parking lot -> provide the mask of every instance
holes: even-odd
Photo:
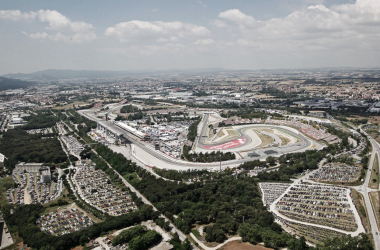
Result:
[[[18,187],[7,190],[7,199],[10,204],[38,204],[36,203],[44,204],[49,202],[57,198],[61,195],[60,190],[61,180],[58,180],[58,182],[43,182],[41,175],[38,173],[22,173],[18,174],[13,174],[12,177]]]
[[[94,166],[86,166],[82,165],[77,167],[77,171],[74,175],[73,179],[77,189],[82,199],[98,209],[103,212],[113,216],[117,216],[126,213],[130,211],[137,210],[137,208],[130,195],[129,192],[124,192],[119,189],[114,185],[111,182],[107,175],[103,171],[99,170],[95,170]]]
[[[80,155],[80,154],[84,149],[83,145],[82,144],[78,142],[76,138],[70,135],[68,136],[63,136],[65,135],[61,136],[62,141],[63,141],[70,152],[71,154],[76,155]]]
[[[312,226],[303,224],[290,221],[275,215],[276,223],[277,221],[280,225],[281,224],[285,231],[289,233],[298,237],[302,237],[301,236],[305,237],[307,241],[312,243],[313,244],[322,244],[325,239],[333,237],[342,237],[346,235],[344,234],[333,230]]]
[[[360,174],[360,167],[342,163],[330,163],[323,166],[309,176],[309,179],[317,181],[334,182],[349,182],[356,181]]]
[[[350,232],[356,231],[358,227],[354,213],[354,206],[349,202],[350,196],[350,189],[346,188],[329,185],[319,184],[310,184],[305,183],[293,185],[290,189],[276,204],[276,209],[281,214],[288,218],[301,222],[305,222],[315,224],[322,225]]]
[[[264,183],[259,183],[259,185],[262,195],[263,202],[265,206],[269,207],[272,203],[282,195],[290,185],[291,184],[285,183],[272,183],[262,182]]]
[[[41,216],[36,222],[43,232],[54,235],[62,235],[70,233],[84,229],[94,224],[94,221],[83,212],[74,206],[76,205],[71,205],[64,208],[61,212],[55,211],[50,213],[46,215]]]
[[[53,133],[53,132],[52,128],[48,127],[50,128],[35,129],[27,130],[26,132],[30,134],[49,134]]]

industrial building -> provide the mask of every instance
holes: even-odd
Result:
[[[51,180],[51,174],[50,167],[44,166],[43,163],[28,163],[22,162],[15,165],[15,169],[11,172],[14,174],[19,173],[29,172],[27,173],[35,173],[40,172],[43,182],[50,182]]]

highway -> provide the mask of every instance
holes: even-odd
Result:
[[[369,135],[363,130],[362,130],[360,125],[360,128],[361,132],[367,136],[372,146],[372,152],[365,181],[364,184],[358,187],[354,187],[363,195],[366,206],[368,218],[371,226],[371,232],[373,236],[374,242],[374,249],[380,249],[380,240],[379,229],[378,229],[376,220],[371,201],[370,202],[369,192],[376,191],[380,191],[378,190],[372,189],[368,186],[370,182],[372,170],[373,165],[376,153],[380,158],[380,147],[378,142],[377,142]]]

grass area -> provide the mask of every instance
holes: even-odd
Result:
[[[265,135],[262,134],[258,132],[257,134],[259,138],[260,138],[262,142],[258,147],[264,147],[268,145],[273,142],[273,138],[269,136]]]
[[[74,201],[69,198],[68,195],[69,193],[65,186],[62,188],[64,188],[62,193],[61,196],[60,196],[56,199],[50,202],[43,205],[43,206],[48,207],[50,207],[50,205],[55,203],[59,200],[61,200],[68,203],[68,204],[72,204]]]
[[[133,185],[136,183],[140,182],[141,178],[138,176],[136,172],[132,172],[134,173],[127,174],[123,176],[123,178]]]
[[[191,231],[194,235],[195,236],[198,238],[202,237],[201,236],[198,230],[194,229]]]
[[[227,130],[225,131],[229,134],[228,135],[225,139],[226,140],[234,139],[239,137],[240,135],[237,131],[233,130]]]
[[[354,189],[352,187],[352,196],[354,200],[354,204],[358,212],[364,227],[367,231],[368,232],[372,231],[369,229],[371,229],[369,221],[366,210],[366,207],[363,196]]]
[[[370,192],[369,195],[372,203],[373,209],[375,215],[377,226],[379,229],[380,227],[380,192],[378,191],[374,191],[376,192]]]
[[[379,188],[379,161],[378,156],[376,153],[375,158],[372,168],[370,180],[369,185],[370,188],[377,189]]]
[[[13,181],[12,177],[5,177],[0,179],[0,207],[8,203],[6,195],[7,190],[13,187],[14,187],[15,182]]]
[[[66,109],[73,108],[73,105],[75,105],[75,107],[81,106],[85,106],[91,104],[90,102],[77,101],[75,102],[61,106],[56,107],[52,108],[56,110]]]
[[[281,140],[282,141],[281,145],[283,146],[288,144],[292,141],[290,139],[284,136],[278,135],[278,136]]]
[[[211,139],[215,134],[214,133],[214,129],[213,128],[209,128],[209,139]]]
[[[379,143],[380,143],[380,127],[377,127],[376,129],[374,128],[364,130],[375,140]]]
[[[224,141],[231,139],[237,138],[239,137],[239,133],[236,131],[232,129],[228,129],[224,128],[223,129],[219,131],[215,139],[213,140],[215,141],[219,139],[220,138],[225,135],[225,133],[229,134],[227,136],[223,138],[223,142]]]
[[[380,116],[369,116],[369,117],[357,115],[353,115],[349,117],[346,118],[351,121],[351,120],[355,120],[357,119],[359,120],[364,119],[368,119],[368,122],[371,123],[380,123]]]

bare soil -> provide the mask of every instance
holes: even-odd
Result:
[[[253,245],[249,243],[245,242],[233,241],[234,242],[230,242],[218,249],[219,250],[270,250],[270,248],[268,248],[258,245]]]

